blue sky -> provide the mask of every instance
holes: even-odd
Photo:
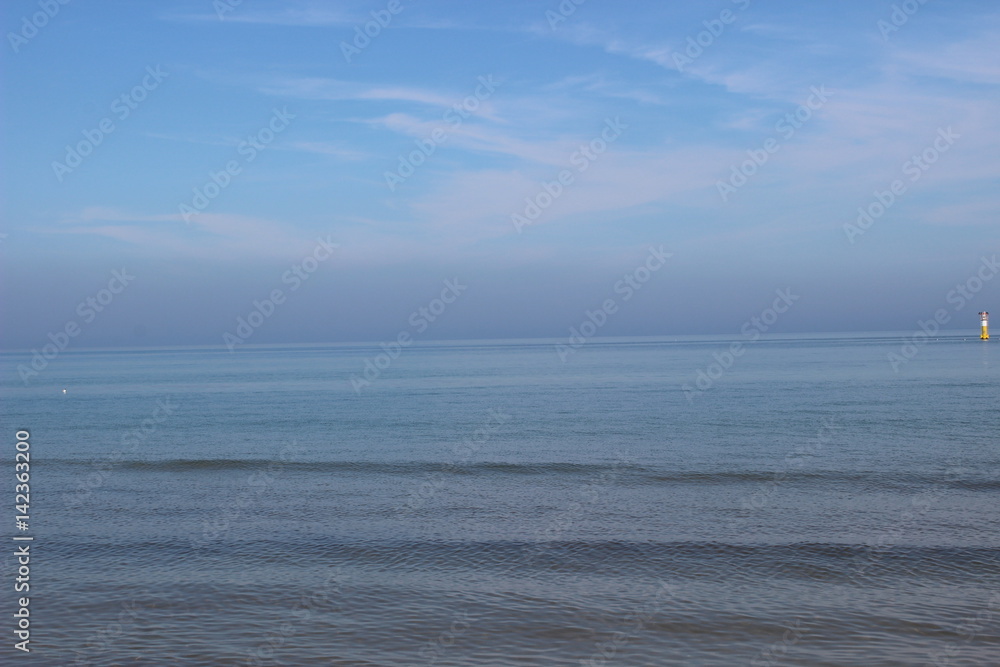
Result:
[[[563,336],[645,260],[652,245],[673,255],[607,323],[601,335],[739,334],[741,324],[772,302],[776,289],[790,288],[801,298],[773,331],[910,330],[929,317],[1000,248],[1000,7],[984,0],[820,3],[745,0],[689,3],[516,1],[494,2],[116,2],[4,2],[1,230],[3,348],[31,348],[80,315],[77,306],[106,287],[116,269],[136,276],[83,330],[75,345],[222,344],[222,335],[276,288],[287,298],[254,334],[252,343],[391,339],[455,277],[469,287],[425,333],[424,338]],[[978,309],[1000,309],[1000,280],[986,280],[949,326],[976,330]],[[315,252],[318,237],[339,245],[294,292],[282,276]],[[857,226],[860,208],[878,213],[865,228]]]

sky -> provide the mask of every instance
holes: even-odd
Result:
[[[945,310],[945,329],[978,330],[978,310],[1000,310],[1000,283],[993,259],[1000,250],[1000,6],[989,0],[621,2],[570,0],[309,2],[8,0],[2,4],[3,45],[0,129],[0,348],[35,349],[71,330],[73,347],[188,345],[287,343],[479,338],[564,337],[588,320],[598,336],[733,334],[785,294],[791,301],[767,332],[910,331]]]

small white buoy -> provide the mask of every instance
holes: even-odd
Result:
[[[63,394],[66,394],[67,392],[68,391],[64,388],[62,391]]]

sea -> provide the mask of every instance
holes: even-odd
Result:
[[[941,332],[932,337],[890,333],[741,337],[597,338],[584,341],[526,340],[424,342],[404,348],[373,344],[66,350],[25,381],[16,370],[31,354],[0,354],[6,507],[0,661],[4,665],[654,666],[673,665],[999,665],[1000,654],[1000,345],[968,332]],[[29,496],[15,501],[15,452],[29,453]]]

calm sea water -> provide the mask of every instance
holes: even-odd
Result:
[[[894,371],[886,356],[901,349],[898,335],[763,338],[723,370],[728,340],[706,338],[594,340],[561,361],[551,341],[437,343],[407,349],[358,393],[350,382],[380,350],[375,346],[316,346],[75,352],[59,357],[26,387],[14,370],[24,355],[3,355],[2,424],[8,452],[4,491],[13,496],[13,441],[18,428],[31,433],[31,655],[13,650],[12,596],[3,596],[5,664],[58,665],[1000,665],[1000,346],[968,336],[949,335],[916,347],[914,357]],[[3,564],[4,589],[10,591],[16,571],[9,536]]]

